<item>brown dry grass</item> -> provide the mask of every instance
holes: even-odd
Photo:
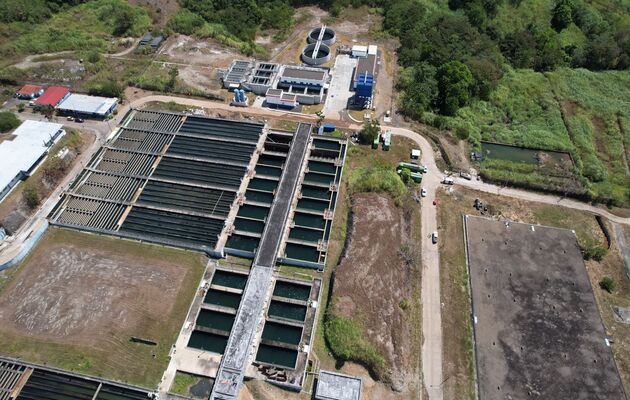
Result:
[[[71,370],[150,387],[156,386],[168,362],[168,353],[177,336],[204,269],[205,259],[200,254],[62,229],[51,228],[24,262],[14,269],[7,281],[0,289],[0,347],[2,354]],[[156,346],[132,343],[131,336],[144,338],[156,342]]]

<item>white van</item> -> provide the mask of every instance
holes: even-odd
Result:
[[[442,181],[443,184],[449,185],[453,185],[454,183],[454,182],[453,178],[449,177],[444,177]]]

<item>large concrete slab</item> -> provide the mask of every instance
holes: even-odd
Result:
[[[620,400],[627,399],[611,351],[605,342],[606,336],[574,231],[526,224],[500,221],[466,215],[466,236],[472,295],[479,398],[486,400],[523,399],[597,399]]]

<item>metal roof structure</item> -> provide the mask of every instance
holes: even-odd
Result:
[[[302,79],[322,81],[326,79],[326,70],[307,68],[286,66],[282,73],[282,78],[287,78]]]
[[[360,378],[337,373],[328,371],[320,371],[315,394],[315,400],[361,400],[362,385],[362,381]]]
[[[51,86],[35,101],[35,105],[49,105],[54,107],[58,105],[70,92],[69,87],[57,86]]]
[[[0,200],[23,178],[30,175],[33,169],[43,157],[47,154],[48,150],[59,136],[63,126],[61,124],[27,120],[25,121],[12,133],[14,139],[6,139],[0,143]]]
[[[84,114],[90,114],[102,116],[105,116],[109,114],[118,102],[118,98],[110,98],[78,94],[71,94],[63,100],[57,107],[58,110],[63,111]]]

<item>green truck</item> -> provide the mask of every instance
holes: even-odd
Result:
[[[372,144],[372,149],[378,149],[378,146],[380,142],[380,134],[378,135],[376,135]]]
[[[411,172],[424,173],[428,172],[428,168],[426,166],[409,163],[404,162],[400,162],[397,167],[397,170],[400,170],[404,168],[409,169]]]
[[[390,149],[391,143],[391,133],[389,130],[384,133],[383,148],[384,151],[388,151]]]

